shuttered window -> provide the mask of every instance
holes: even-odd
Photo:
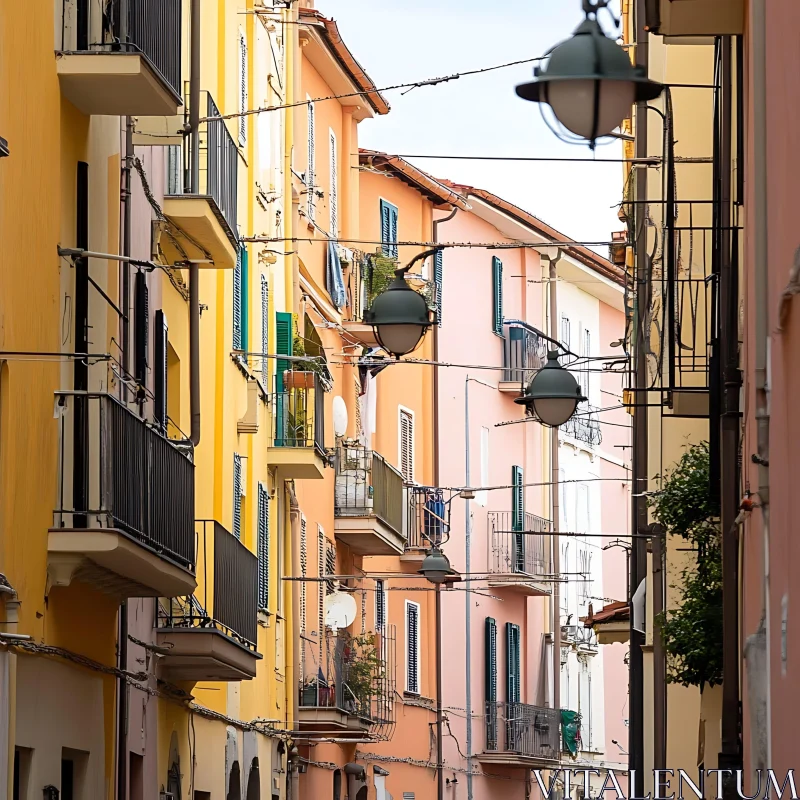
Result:
[[[397,207],[385,200],[380,200],[381,231],[382,253],[393,258],[398,258],[398,211]]]
[[[270,494],[262,482],[258,484],[258,527],[257,546],[258,568],[258,608],[266,611],[269,607],[269,557],[270,543],[269,514]]]
[[[437,250],[434,257],[434,278],[436,286],[436,295],[437,299],[436,303],[437,309],[438,326],[442,327],[443,295],[443,250]]]
[[[315,103],[308,101],[307,108],[308,142],[307,167],[305,178],[307,197],[307,206],[309,219],[314,221],[316,213],[315,196]]]
[[[242,313],[243,299],[243,275],[244,267],[243,263],[246,254],[246,250],[243,246],[238,249],[236,263],[233,275],[233,322],[232,349],[239,351],[243,350],[243,317]]]
[[[166,430],[167,424],[167,366],[168,330],[166,316],[162,310],[158,310],[155,315],[154,363],[155,367],[154,394],[154,416],[156,422],[162,430]]]
[[[518,466],[512,466],[512,529],[516,532],[513,536],[513,558],[512,565],[515,573],[526,573],[526,559],[525,555],[526,541],[526,536],[523,532],[525,528],[524,513],[524,492],[523,469]]]
[[[269,371],[269,359],[266,357],[269,352],[269,339],[268,335],[269,327],[269,286],[267,276],[263,274],[261,276],[261,341],[262,363],[262,379],[265,389],[268,390],[267,382]]]
[[[317,583],[318,589],[318,618],[317,622],[319,643],[320,663],[323,646],[324,633],[325,629],[324,602],[325,592],[324,585],[321,581]],[[317,550],[318,558],[317,563],[318,577],[322,578],[325,574],[325,549],[326,539],[323,528],[318,525],[317,538]]]
[[[330,130],[329,135],[330,180],[329,199],[329,232],[331,237],[337,238],[338,234],[338,176],[337,153],[337,141],[334,132]]]
[[[240,455],[235,453],[234,456],[233,479],[233,533],[237,539],[241,539],[241,526],[242,520],[241,516],[242,480],[242,459]]]
[[[414,483],[414,414],[409,410],[401,408],[399,422],[399,437],[400,469],[402,476],[407,483]]]
[[[304,580],[308,575],[308,555],[307,532],[307,522],[305,516],[301,516],[300,560],[300,566],[301,576]],[[307,617],[307,590],[306,581],[302,580],[300,588],[300,630],[303,635],[306,631]],[[303,653],[305,648],[302,648]]]
[[[489,703],[494,703],[497,699],[497,627],[495,618],[487,617],[485,621],[485,700]]]
[[[420,694],[420,607],[418,603],[406,600],[406,692],[413,694]]]
[[[507,666],[507,698],[508,702],[519,703],[521,700],[521,693],[520,689],[521,679],[520,634],[520,628],[517,624],[506,623],[506,644]]]
[[[135,321],[135,346],[134,355],[136,380],[142,386],[146,385],[148,362],[149,332],[149,292],[146,280],[146,274],[142,271],[137,271],[135,279],[135,297],[134,301]]]
[[[276,312],[276,354],[281,355],[292,355],[292,314],[288,312]],[[284,380],[283,376],[284,372],[290,369],[290,361],[278,358],[276,368],[276,391],[280,392],[284,391]]]
[[[591,356],[591,334],[589,330],[585,328],[583,339],[583,355],[586,357],[585,366],[582,377],[582,384],[581,389],[583,394],[588,398],[590,398],[590,391],[591,361],[589,360]]]
[[[325,565],[325,575],[327,576],[336,574],[336,548],[334,543],[329,540],[326,540]],[[325,592],[327,596],[335,592],[335,581],[332,579],[325,582],[326,589]]]
[[[493,327],[493,331],[499,335],[503,335],[503,264],[496,256],[492,258],[492,287],[493,309],[492,313]]]
[[[247,45],[246,38],[244,32],[240,30],[239,33],[239,111],[242,113],[248,110],[248,90]],[[239,127],[238,136],[240,145],[246,144],[247,119],[246,115],[239,117]]]
[[[381,631],[385,630],[386,620],[386,589],[384,580],[376,579],[375,598],[375,621],[376,630]]]

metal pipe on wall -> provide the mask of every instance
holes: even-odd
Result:
[[[190,97],[189,120],[189,140],[191,149],[190,168],[190,193],[199,193],[199,133],[200,105],[200,0],[191,0],[190,21]],[[199,443],[201,435],[200,386],[199,329],[200,312],[199,289],[199,265],[192,262],[189,267],[189,296],[190,396],[190,441],[195,448]]]
[[[465,497],[465,571],[466,575],[465,584],[465,618],[466,632],[465,639],[466,673],[465,708],[466,718],[466,752],[467,774],[467,800],[473,800],[472,757],[472,711],[471,688],[471,609],[472,605],[471,592],[471,561],[470,557],[471,535],[471,501]],[[465,380],[465,486],[471,486],[469,420],[469,374]]]

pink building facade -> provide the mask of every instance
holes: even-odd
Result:
[[[436,369],[436,480],[449,507],[450,535],[444,549],[463,580],[443,595],[444,710],[446,718],[443,741],[446,784],[451,798],[524,797],[539,795],[530,768],[547,768],[570,758],[562,755],[559,737],[560,717],[553,705],[552,589],[558,579],[561,590],[559,624],[565,627],[561,653],[561,708],[579,711],[584,721],[578,761],[625,770],[627,687],[624,644],[599,647],[578,619],[608,600],[626,600],[625,547],[604,548],[627,532],[629,418],[621,407],[621,380],[601,367],[615,355],[608,345],[625,335],[621,275],[611,263],[583,248],[564,249],[558,262],[559,339],[577,355],[609,358],[576,361],[576,378],[590,387],[590,405],[597,410],[589,417],[584,406],[568,431],[559,433],[561,528],[561,569],[557,576],[553,566],[550,431],[528,418],[514,399],[551,347],[542,335],[551,329],[548,311],[548,257],[557,258],[557,248],[512,247],[519,243],[542,245],[567,238],[521,210],[482,190],[457,186],[472,207],[438,224],[438,240],[506,244],[508,248],[445,249],[442,261],[440,326],[436,331],[436,361],[447,365]],[[465,486],[476,487],[474,500],[453,495],[453,490]]]

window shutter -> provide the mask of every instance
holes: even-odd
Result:
[[[326,539],[325,566],[325,572],[326,576],[336,574],[336,548],[334,543]],[[335,580],[327,580],[325,583],[326,589],[325,594],[329,595],[335,592]]]
[[[233,330],[232,345],[233,349],[239,351],[243,349],[242,325],[242,277],[243,269],[244,247],[238,248],[236,264],[233,275]]]
[[[507,645],[506,653],[507,655],[507,699],[509,703],[520,703],[520,679],[521,675],[520,652],[520,626],[510,623],[506,623]]]
[[[384,200],[380,200],[381,228],[382,252],[389,257],[398,258],[398,210],[396,206]]]
[[[167,361],[168,329],[166,316],[162,310],[158,310],[155,315],[155,326],[154,359],[155,364],[154,409],[155,420],[162,429],[166,431],[167,423]]]
[[[330,224],[330,236],[334,238],[338,237],[338,194],[337,185],[338,179],[337,156],[337,145],[335,133],[330,132],[330,179],[329,202]]]
[[[270,542],[269,519],[269,508],[270,498],[268,490],[263,484],[259,482],[258,491],[258,536],[257,545],[258,567],[258,608],[266,610],[269,608],[269,552]]]
[[[442,326],[443,283],[443,250],[437,250],[434,257],[434,278],[436,286],[436,295],[437,299],[436,303],[437,309],[438,327]]]
[[[149,330],[149,292],[145,272],[137,271],[135,281],[135,348],[134,352],[135,358],[135,376],[138,383],[142,386],[146,385],[148,362]]]
[[[307,205],[309,219],[315,221],[315,197],[314,193],[315,189],[315,104],[312,102],[308,102],[307,108],[308,142],[307,169],[305,178],[307,194]]]
[[[317,583],[318,589],[318,619],[317,623],[318,627],[319,663],[322,664],[322,658],[324,642],[325,625],[324,602],[325,592],[324,585],[321,581]],[[317,565],[318,577],[322,578],[325,573],[325,550],[326,538],[323,530],[318,524],[318,535],[317,548],[318,560]]]
[[[512,466],[512,528],[515,532],[513,539],[513,570],[517,573],[524,573],[526,569],[526,560],[525,553],[526,543],[525,528],[523,470],[518,466]]]
[[[246,354],[249,349],[249,253],[246,244],[241,244],[241,272],[240,297],[241,343],[241,348]]]
[[[183,172],[182,149],[182,145],[170,145],[166,147],[167,153],[167,195],[175,195],[182,194],[184,190],[184,177]]]
[[[307,528],[307,522],[305,517],[301,516],[300,562],[301,577],[304,579],[307,577],[308,563]],[[300,589],[300,630],[303,635],[306,631],[307,615],[307,593],[305,580],[303,580]]]
[[[489,703],[494,703],[497,699],[497,626],[494,618],[487,617],[485,621],[485,700]]]
[[[419,620],[420,608],[419,604],[406,600],[406,637],[407,691],[412,694],[420,694],[420,682],[419,678],[420,660],[420,639]]]
[[[241,539],[241,508],[242,486],[242,472],[241,455],[234,453],[234,466],[233,505],[233,534],[237,539]]]
[[[276,312],[276,353],[279,355],[292,355],[292,314],[288,312]],[[280,392],[284,391],[284,384],[283,373],[290,369],[291,362],[283,359],[277,359],[276,391]]]
[[[269,286],[267,276],[263,274],[261,276],[261,341],[262,363],[262,379],[265,390],[269,390],[267,383],[269,371],[269,359],[266,357],[269,352],[268,344],[269,320]]]
[[[400,415],[400,470],[404,480],[408,483],[414,483],[414,418],[412,413],[401,408]]]
[[[589,359],[591,356],[591,334],[589,330],[585,330],[584,333],[583,353],[586,358],[583,380],[584,385],[580,387],[585,397],[590,398],[590,390],[591,362]]]
[[[386,620],[386,604],[385,581],[379,578],[376,582],[375,598],[376,602],[375,615],[376,623],[375,621],[376,630],[381,631],[385,630]]]
[[[247,60],[247,44],[245,34],[240,31],[239,36],[239,53],[240,57],[239,72],[240,91],[239,96],[239,111],[242,113],[248,110],[248,89],[247,85],[248,81]],[[247,122],[247,117],[241,116],[239,119],[239,144],[243,146],[246,142]]]
[[[495,255],[492,259],[493,308],[493,331],[499,335],[503,335],[503,264]]]

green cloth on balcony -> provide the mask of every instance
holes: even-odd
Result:
[[[581,716],[578,712],[567,710],[561,710],[561,729],[563,749],[568,752],[573,758],[577,757],[579,746],[581,740],[580,733],[580,726]]]

